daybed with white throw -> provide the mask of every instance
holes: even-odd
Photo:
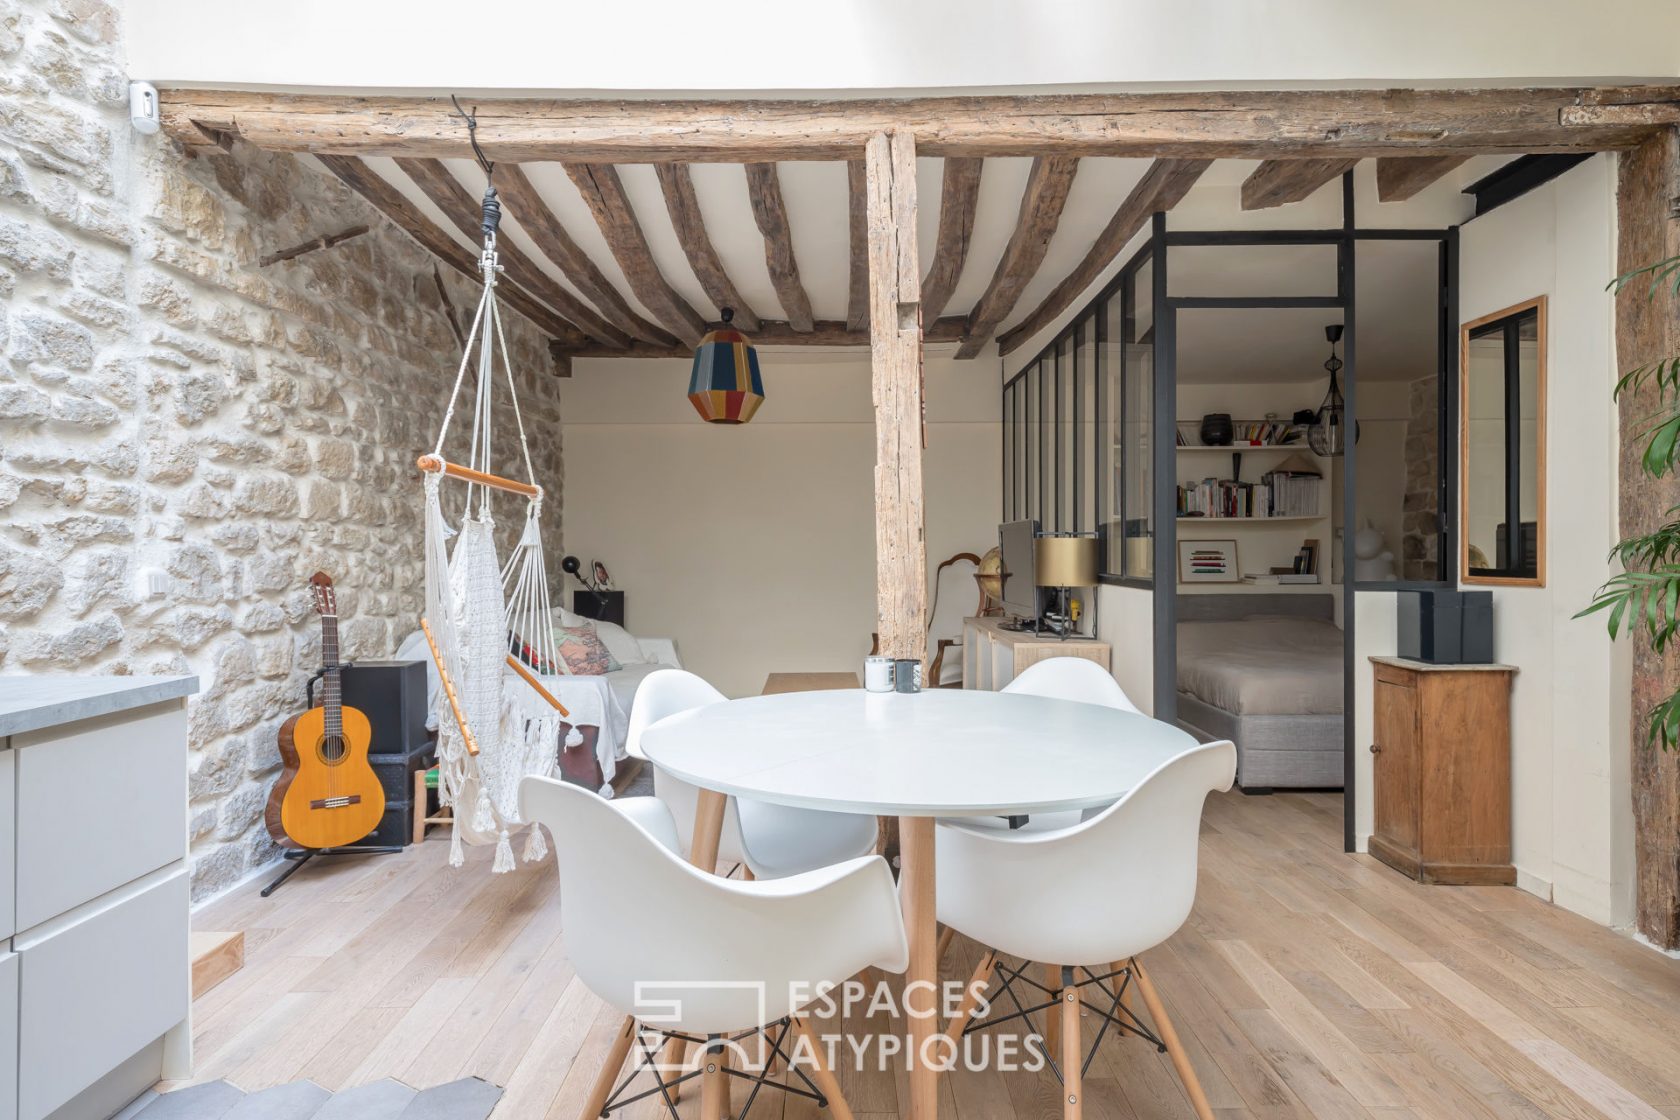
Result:
[[[564,671],[564,675],[544,679],[570,714],[569,724],[582,732],[586,746],[591,746],[599,769],[598,781],[591,786],[604,796],[612,796],[611,784],[619,762],[627,757],[625,749],[629,713],[637,689],[648,675],[661,668],[682,668],[672,638],[637,638],[613,623],[594,621],[558,608],[550,613],[556,627],[591,627],[620,668],[601,675],[579,675]],[[428,727],[435,728],[439,680],[428,654],[424,634],[417,630],[404,641],[395,656],[401,660],[426,660],[428,676]]]
[[[1343,783],[1344,634],[1333,622],[1333,601],[1330,595],[1263,595],[1219,594],[1178,597],[1177,659],[1178,723],[1205,739],[1231,739],[1238,748],[1237,784],[1247,791],[1268,791],[1274,788],[1340,788]]]

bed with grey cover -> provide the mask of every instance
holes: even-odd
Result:
[[[1333,624],[1333,599],[1328,595],[1181,595],[1178,601],[1177,658],[1178,720],[1185,728],[1207,739],[1229,738],[1238,746],[1238,786],[1251,791],[1279,788],[1340,788],[1343,783],[1343,722],[1344,692],[1343,632]]]

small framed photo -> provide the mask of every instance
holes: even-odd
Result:
[[[1179,571],[1178,576],[1180,583],[1232,583],[1241,581],[1236,540],[1182,540],[1178,542]]]

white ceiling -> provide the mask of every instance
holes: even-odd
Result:
[[[1361,316],[1360,369],[1367,378],[1400,378],[1433,361],[1435,341],[1430,308],[1435,280],[1433,248],[1414,243],[1367,243],[1360,249],[1359,302],[1376,317]],[[1267,314],[1197,311],[1193,322],[1220,323],[1217,342],[1181,325],[1181,374],[1195,380],[1203,369],[1270,380],[1321,377],[1324,312]],[[845,319],[850,263],[847,168],[839,162],[792,162],[779,167],[800,275],[817,319]],[[1320,245],[1175,250],[1170,269],[1172,294],[1334,294],[1334,250]],[[1076,266],[1150,162],[1142,159],[1084,158],[1042,265],[1001,327],[1004,331],[1026,316]],[[771,282],[740,164],[696,164],[690,169],[708,233],[735,285],[753,309],[766,319],[785,318]],[[1302,202],[1262,211],[1241,211],[1237,192],[1253,161],[1217,161],[1168,219],[1171,229],[1329,228],[1340,224],[1340,183],[1335,181]],[[984,162],[968,258],[944,315],[967,315],[988,285],[1016,225],[1031,160],[1001,157]],[[1498,165],[1498,159],[1471,160],[1403,205],[1377,203],[1371,160],[1356,170],[1356,208],[1360,226],[1438,228],[1466,219],[1471,206],[1461,187]],[[719,317],[690,268],[670,221],[652,166],[623,164],[618,171],[651,250],[667,281],[708,321]],[[523,168],[564,228],[637,311],[658,321],[635,297],[582,197],[558,163],[532,163]],[[918,160],[918,242],[925,271],[936,244],[943,160]],[[391,160],[374,157],[366,162],[465,247],[474,247]],[[516,210],[505,209],[505,235],[579,299],[585,298],[527,236]],[[449,160],[447,166],[474,199],[482,192],[483,176],[471,160]],[[1057,322],[1009,356],[1012,366],[1025,361],[1052,336]],[[1076,310],[1107,279],[1106,274],[1074,306]]]

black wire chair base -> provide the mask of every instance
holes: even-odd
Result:
[[[644,1061],[634,1065],[609,1096],[600,1113],[604,1119],[612,1112],[656,1094],[660,1095],[672,1120],[680,1120],[676,1100],[671,1091],[674,1087],[708,1072],[715,1061],[716,1053],[729,1045],[736,1045],[761,1035],[770,1047],[761,1067],[755,1071],[725,1067],[724,1072],[730,1076],[753,1083],[753,1088],[734,1120],[745,1120],[762,1088],[769,1088],[806,1097],[826,1109],[829,1101],[783,1047],[792,1026],[790,1016],[770,1024],[735,1035],[703,1038],[683,1033],[637,1027],[637,1043]],[[702,1050],[702,1061],[696,1069],[667,1079],[658,1059],[658,1052],[673,1039],[698,1045]],[[779,1057],[787,1070],[797,1076],[806,1088],[770,1080],[770,1073]],[[652,1076],[655,1086],[629,1096],[623,1095],[644,1071]],[[649,1045],[649,1034],[659,1039],[657,1044]]]
[[[1124,998],[1133,981],[1131,968],[1123,967],[1099,975],[1086,968],[1063,968],[1063,986],[1082,990],[1094,987],[1110,1005],[1105,1008],[1080,997],[1079,1004],[1101,1018],[1102,1022],[1081,1065],[1081,1077],[1087,1072],[1107,1031],[1112,1027],[1121,1035],[1136,1034],[1165,1054],[1166,1044],[1136,1016]],[[1042,1043],[1046,1032],[1037,1029],[1032,1018],[1034,1014],[1059,1009],[1061,1002],[1058,993],[1026,974],[1027,962],[1023,961],[1019,967],[1012,967],[1000,961],[995,965],[995,974],[1003,979],[997,994],[1007,995],[1016,1010],[1003,1015],[988,1014],[985,1019],[970,1022],[963,1030],[964,1036],[1017,1020],[1023,1021]],[[1025,984],[1049,998],[1030,1007],[1024,1005],[1014,989],[1017,983]],[[1059,1081],[1063,1080],[1062,1072],[1054,1056],[1043,1050],[1047,1065]],[[993,998],[989,1001],[994,1009],[1000,1000]],[[1077,978],[1082,972],[1086,979]]]

